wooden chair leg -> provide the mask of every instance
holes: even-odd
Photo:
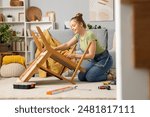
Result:
[[[39,54],[36,58],[29,66],[23,73],[24,74],[21,74],[20,78],[19,76],[20,81],[25,82],[29,80],[34,74],[37,70],[38,68],[38,66],[36,65],[41,64],[42,65],[50,55],[50,52],[49,54],[46,50],[45,52],[41,52],[40,55]]]
[[[80,59],[74,72],[72,76],[71,81],[73,82],[74,79],[78,70],[79,70],[79,68],[85,56],[85,55],[87,52],[91,44],[90,42],[86,50]]]

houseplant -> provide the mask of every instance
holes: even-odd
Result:
[[[9,50],[7,49],[10,48],[13,41],[17,41],[19,38],[18,37],[14,35],[14,32],[12,28],[11,29],[11,25],[7,24],[3,23],[5,24],[1,24],[0,27],[0,37],[1,51],[3,51],[2,49],[2,45],[4,48],[4,46],[8,47],[4,49],[5,51]]]
[[[11,15],[7,15],[7,22],[12,22],[13,20],[13,16]]]
[[[90,24],[87,24],[88,28],[91,29],[100,29],[103,28],[99,25],[94,25],[94,26]]]

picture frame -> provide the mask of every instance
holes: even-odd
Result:
[[[18,21],[20,22],[24,21],[24,12],[19,12],[18,15]]]
[[[114,19],[114,0],[89,0],[89,20],[92,21],[113,21]]]
[[[55,14],[55,12],[53,11],[47,11],[46,14],[47,17],[49,17],[49,21],[54,22],[56,21]]]

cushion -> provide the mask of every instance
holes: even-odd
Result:
[[[8,55],[3,57],[2,64],[16,63],[21,63],[19,64],[25,65],[25,58],[23,56],[17,55]]]
[[[53,37],[54,38],[58,40],[62,43],[64,43],[70,40],[74,35],[71,29],[61,30],[49,30],[51,29],[47,30],[50,32]],[[98,40],[99,40],[102,45],[102,46],[106,47],[106,33],[105,31],[107,30],[103,29],[91,29],[92,32],[93,30],[93,32],[96,36]],[[113,44],[113,40],[114,32],[116,30],[112,29],[108,29],[108,50],[112,49]],[[77,49],[78,51],[78,46]]]
[[[48,58],[43,64],[43,66],[47,68],[56,73],[60,73],[62,70],[62,65],[59,63],[55,61],[51,58]],[[55,47],[61,44],[60,43],[57,39],[56,39],[53,37],[52,37],[51,33],[47,30],[46,29],[43,33],[48,43],[51,47]],[[38,70],[39,72],[39,77],[46,77],[47,75],[48,74],[44,71],[40,69]],[[70,52],[71,52],[72,48],[71,49],[63,51],[59,51],[61,52],[61,54],[65,55]],[[35,56],[38,56],[40,52],[37,48]],[[43,43],[40,36],[39,38],[38,36],[39,41],[40,39],[41,41],[40,40],[41,44]]]
[[[60,43],[64,43],[68,41],[74,36],[73,32],[69,29],[63,30],[49,30],[51,29],[48,30],[49,32],[52,36],[54,38],[60,41]]]
[[[5,64],[1,66],[0,73],[2,77],[17,77],[21,75],[25,70],[25,66],[21,65],[23,64],[15,63],[11,63],[9,64]]]

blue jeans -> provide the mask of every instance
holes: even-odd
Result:
[[[108,51],[107,50],[105,51],[101,54],[97,55],[95,55],[94,59],[89,60],[85,63],[87,64],[82,65],[86,70],[86,72],[79,72],[78,77],[79,80],[81,81],[96,82],[107,80],[107,73],[111,67],[113,62],[112,58]]]

